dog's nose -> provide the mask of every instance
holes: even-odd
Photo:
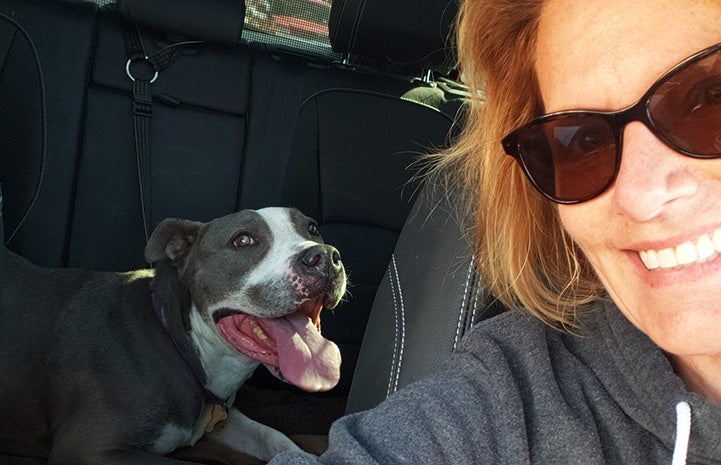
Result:
[[[336,270],[340,269],[342,266],[342,262],[340,254],[336,248],[329,245],[318,245],[308,248],[302,255],[301,260],[304,265],[309,268],[323,269],[327,266]]]

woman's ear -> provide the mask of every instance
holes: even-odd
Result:
[[[152,263],[159,261],[166,257],[175,263],[179,259],[185,256],[189,248],[196,240],[200,229],[204,223],[182,219],[174,218],[167,218],[160,222],[154,230],[145,248],[144,255],[147,262]]]

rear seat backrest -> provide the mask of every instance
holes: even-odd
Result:
[[[150,85],[154,106],[151,121],[151,157],[152,214],[150,228],[165,217],[181,217],[204,221],[236,211],[243,166],[243,153],[248,111],[251,59],[249,48],[206,42],[191,45],[168,67],[160,72],[157,81]],[[87,123],[79,166],[67,265],[94,269],[123,270],[145,266],[143,251],[145,241],[138,180],[131,98],[131,81],[124,70],[128,59],[121,23],[114,12],[103,9],[100,13],[94,66],[88,94]],[[167,34],[141,25],[139,30],[148,55],[178,40]],[[228,39],[222,33],[217,40],[223,42]],[[161,9],[167,1],[154,4]],[[234,19],[243,23],[242,14]],[[172,31],[174,25],[162,25]],[[207,31],[202,37],[211,39]]]
[[[14,20],[28,33],[39,55],[46,99],[45,116],[40,105],[41,88],[31,46],[19,30],[9,22],[0,19],[0,155],[0,173],[5,202],[5,235],[9,247],[36,263],[48,266],[61,266],[65,264],[66,246],[74,188],[75,171],[80,150],[79,142],[84,129],[85,98],[92,60],[97,8],[94,4],[66,4],[58,2],[40,2],[0,0],[0,11]],[[47,131],[46,154],[42,156],[43,124]],[[40,192],[34,206],[25,217],[36,194],[36,186]]]
[[[0,31],[15,35],[3,64],[0,95],[4,117],[0,119],[0,141],[6,149],[0,159],[0,182],[4,183],[8,229],[15,229],[34,194],[35,178],[43,179],[37,202],[9,247],[40,265],[84,267],[101,270],[125,270],[145,266],[143,221],[140,204],[130,96],[131,82],[125,70],[128,57],[121,29],[121,17],[110,9],[99,9],[91,3],[0,1],[0,11],[13,17],[27,28],[37,47],[46,77],[48,147],[46,164],[41,167],[39,90],[30,52],[19,36],[2,23]],[[138,21],[148,54],[178,40],[176,32],[189,30],[206,42],[189,47],[151,86],[154,102],[151,126],[153,223],[169,215],[205,220],[236,211],[242,170],[251,62],[249,47],[239,45],[245,7],[242,0],[219,0],[191,2],[124,0],[117,6]]]

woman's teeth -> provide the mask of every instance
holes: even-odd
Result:
[[[641,260],[647,269],[651,270],[660,269],[668,269],[686,265],[706,262],[716,257],[721,251],[721,227],[710,234],[706,234],[701,236],[694,241],[687,241],[675,247],[658,250],[639,251]]]

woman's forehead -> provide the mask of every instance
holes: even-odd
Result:
[[[631,2],[624,0],[547,0],[544,5],[539,24],[536,60],[536,68],[546,112],[578,108],[608,110],[617,110],[634,103],[663,72],[697,51],[721,41],[721,2],[715,1],[638,0]]]

